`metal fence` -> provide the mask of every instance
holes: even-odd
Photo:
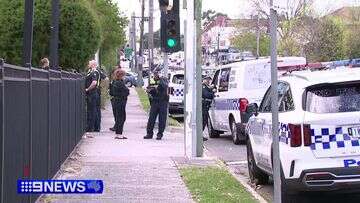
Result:
[[[61,165],[74,148],[84,133],[85,125],[85,120],[84,79],[82,75],[68,72],[51,70],[49,71],[32,68],[32,69],[5,64],[0,61],[0,147],[1,159],[0,163],[1,175],[0,179],[1,183],[0,198],[1,202],[34,202],[39,196],[25,196],[17,194],[17,179],[51,179],[59,169]]]

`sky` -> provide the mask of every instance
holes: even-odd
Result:
[[[226,13],[231,18],[240,18],[248,16],[253,13],[253,9],[251,8],[251,4],[249,0],[221,0],[223,1],[215,0],[203,0],[203,6],[202,10],[205,11],[211,9],[219,12]],[[314,7],[318,14],[322,15],[329,11],[335,10],[344,6],[360,6],[360,0],[314,0]],[[112,0],[118,4],[119,8],[124,14],[130,18],[132,13],[135,12],[136,16],[141,16],[141,0]],[[158,8],[158,0],[153,0],[155,9],[154,18],[155,18],[154,25],[154,30],[158,29],[160,25],[160,12]],[[274,0],[274,5],[278,5],[280,7],[286,5],[287,0]],[[149,0],[145,0],[146,8],[145,12],[145,16],[149,15],[148,14],[148,4]],[[186,16],[186,11],[182,9],[181,16]],[[145,32],[147,32],[147,27],[145,24]],[[183,0],[180,0],[182,5]]]

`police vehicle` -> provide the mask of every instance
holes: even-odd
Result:
[[[285,194],[310,191],[349,192],[360,189],[360,70],[347,68],[347,69],[330,70],[314,72],[309,71],[297,72],[280,77],[278,85],[279,126],[280,154],[283,198],[290,198]],[[246,128],[247,140],[247,156],[250,179],[257,184],[264,184],[272,174],[272,144],[271,127],[272,123],[271,104],[271,94],[269,87],[259,107],[255,104],[248,105],[247,112],[255,113],[249,120]]]
[[[249,103],[260,103],[261,100],[266,90],[269,86],[271,82],[271,65],[269,57],[262,59],[239,62],[223,66],[215,72],[212,83],[216,90],[214,101],[209,111],[208,129],[210,138],[215,138],[220,136],[220,134],[230,132],[233,138],[235,145],[245,141],[245,137],[244,133],[245,127],[250,115],[246,113],[246,108]],[[285,71],[284,67],[288,67],[306,64],[306,59],[302,57],[280,57],[278,63],[278,67]]]
[[[182,114],[184,109],[184,84],[185,80],[184,71],[175,71],[171,73],[170,73],[168,77],[169,81],[169,113],[172,114]]]

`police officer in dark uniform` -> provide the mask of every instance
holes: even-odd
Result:
[[[202,110],[203,126],[203,130],[204,130],[206,125],[207,125],[209,117],[209,111],[212,101],[213,100],[215,95],[214,92],[214,88],[210,86],[211,78],[210,76],[206,76],[203,80],[202,91]],[[204,137],[203,136],[203,140],[205,141],[208,139]]]
[[[120,69],[116,69],[111,86],[110,87],[110,91],[109,93],[111,97],[112,95],[111,101],[113,105],[113,109],[115,116],[115,129],[116,135],[115,139],[127,139],[126,137],[122,135],[123,133],[123,129],[126,118],[126,112],[125,107],[126,109],[127,98],[129,94],[129,90],[126,86],[123,79],[126,74],[125,70]]]
[[[149,97],[151,107],[150,108],[150,112],[148,121],[147,126],[147,135],[143,138],[146,139],[152,139],[154,134],[153,131],[155,123],[157,116],[159,116],[159,129],[157,135],[157,140],[161,140],[166,126],[167,114],[167,110],[169,101],[168,86],[168,82],[166,78],[162,77],[160,77],[158,72],[154,72],[154,78],[150,81],[150,85],[148,86],[147,90]]]
[[[99,99],[96,104],[96,111],[95,124],[94,131],[96,132],[100,132],[101,126],[101,99]],[[99,98],[101,98],[101,86],[100,86],[102,79],[103,81],[106,77],[106,75],[103,70],[103,69],[97,67],[96,70],[99,75],[99,80],[97,86],[98,86],[97,91],[99,95]]]
[[[87,75],[86,78],[86,87],[85,91],[86,91],[87,112],[87,132],[94,132],[95,130],[95,123],[97,115],[97,105],[100,99],[100,96],[98,92],[98,87],[100,79],[100,75],[96,69],[97,65],[96,61],[92,60],[94,61],[90,61],[88,66],[89,70]]]

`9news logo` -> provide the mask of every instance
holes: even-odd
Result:
[[[70,193],[83,194],[99,194],[103,193],[103,180],[18,180],[17,185],[17,190],[18,194],[66,194]]]

